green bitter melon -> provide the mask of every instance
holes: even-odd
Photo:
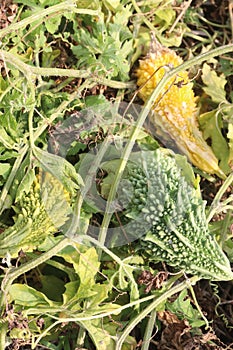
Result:
[[[205,212],[206,203],[201,197],[199,187],[195,188],[191,181],[188,181],[181,166],[178,163],[176,158],[163,149],[158,149],[155,151],[140,152],[141,156],[137,156],[135,164],[129,167],[127,175],[127,181],[123,189],[123,196],[128,202],[125,215],[132,219],[130,229],[136,236],[141,237],[143,232],[146,233],[139,241],[139,250],[150,257],[153,261],[163,261],[181,270],[205,278],[215,280],[229,280],[233,279],[233,273],[228,259],[215,239],[209,230]]]

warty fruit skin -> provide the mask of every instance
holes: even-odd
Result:
[[[129,168],[127,176],[128,182],[122,190],[128,202],[125,216],[131,219],[131,225],[128,225],[128,233],[134,233],[135,237],[140,237],[136,246],[136,250],[154,262],[163,261],[179,270],[204,278],[214,280],[229,280],[233,279],[233,275],[228,258],[224,253],[214,237],[209,231],[208,224],[205,213],[205,208],[206,202],[201,199],[199,187],[195,188],[193,184],[184,175],[183,170],[177,162],[175,156],[169,155],[168,151],[164,149],[158,149],[154,151],[141,152],[138,156],[136,165]]]
[[[157,99],[154,103],[150,116],[150,122],[155,127],[157,136],[166,140],[172,139],[180,151],[187,156],[190,162],[205,172],[212,174],[216,174],[222,177],[226,177],[218,165],[218,161],[212,150],[206,142],[198,126],[197,115],[196,97],[194,95],[192,82],[191,82],[186,71],[182,71],[174,78],[170,79],[160,93]],[[136,71],[137,81],[139,88],[139,96],[145,102],[150,96],[168,69],[179,66],[184,61],[175,52],[170,49],[164,47],[156,42],[153,48],[153,52],[151,52],[143,59],[139,61],[139,66]]]

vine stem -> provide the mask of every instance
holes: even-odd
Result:
[[[47,333],[51,331],[51,329],[60,324],[63,323],[75,322],[79,324],[84,328],[85,328],[85,321],[89,321],[97,319],[101,319],[105,317],[110,316],[113,314],[117,314],[126,309],[150,300],[155,298],[154,295],[150,295],[150,296],[140,299],[130,303],[124,305],[112,310],[95,315],[85,316],[80,315],[82,314],[72,317],[58,317],[45,312],[44,314],[56,320],[56,321],[47,328],[39,335],[37,339],[34,343],[32,349],[33,349],[38,345],[40,341]],[[35,315],[35,314],[39,310],[35,309],[31,309],[31,314]],[[64,312],[64,309],[59,310],[57,309],[53,311],[57,312],[55,313]],[[40,308],[40,315],[42,310]]]
[[[158,31],[146,17],[142,12],[138,5],[137,6],[137,2],[135,0],[131,0],[133,6],[135,10],[138,15],[139,16],[141,17],[143,22],[147,25],[150,30],[155,33],[158,33]]]
[[[206,325],[205,330],[206,328],[206,330],[210,328],[208,319],[206,318],[201,309],[199,304],[198,303],[194,290],[192,286],[190,286],[190,289],[189,287],[193,300],[195,305],[199,313],[204,321],[205,321]]]
[[[201,278],[195,276],[190,279],[180,283],[161,295],[157,299],[155,295],[151,295],[134,301],[118,307],[119,308],[114,309],[104,312],[98,314],[85,316],[85,313],[75,314],[71,317],[61,317],[51,314],[52,311],[57,314],[60,312],[64,312],[63,308],[59,309],[55,308],[56,309],[41,308],[38,310],[33,308],[25,312],[28,315],[32,314],[34,315],[38,313],[46,315],[52,318],[56,321],[42,332],[34,344],[34,348],[45,335],[53,328],[59,324],[64,323],[74,322],[78,323],[85,328],[85,324],[83,322],[92,320],[97,319],[101,319],[105,317],[109,316],[113,314],[118,314],[126,309],[149,301],[155,299],[154,301],[135,318],[132,321],[125,329],[119,338],[115,337],[116,342],[116,346],[115,350],[120,350],[126,338],[133,328],[147,315],[151,312],[153,313],[159,305],[165,301],[170,297],[186,288],[189,288],[197,282]],[[67,309],[66,312],[70,312]]]
[[[32,132],[30,139],[33,139],[33,141],[36,141],[47,128],[50,125],[64,112],[66,107],[77,97],[78,93],[84,89],[93,87],[93,83],[90,83],[87,79],[81,86],[77,88],[75,92],[70,95],[68,100],[65,100],[61,103],[50,117],[44,120],[44,121],[37,129],[34,133]],[[1,192],[0,199],[0,215],[5,208],[4,205],[9,191],[13,181],[16,176],[22,162],[29,149],[30,143],[26,143],[19,151],[19,155],[16,159],[13,166],[11,171],[7,179]]]
[[[35,78],[37,76],[55,76],[77,78],[89,79],[89,81],[108,86],[117,89],[128,89],[136,87],[134,82],[124,82],[107,79],[97,75],[90,71],[86,70],[69,69],[55,68],[49,68],[37,67],[24,63],[19,57],[12,53],[0,49],[0,58],[9,64],[14,66],[26,76]]]
[[[150,345],[150,341],[153,333],[153,331],[155,324],[157,313],[156,309],[155,309],[150,313],[148,322],[146,328],[145,333],[143,339],[142,347],[141,350],[148,350]]]
[[[8,331],[8,322],[7,322],[4,320],[3,319],[1,323],[0,321],[0,350],[4,350],[6,347],[6,335]]]
[[[212,218],[217,212],[219,207],[220,201],[223,195],[226,191],[229,186],[233,183],[233,173],[231,173],[224,182],[215,196],[212,202],[208,212],[207,219],[207,223],[208,221],[209,223]]]
[[[5,28],[0,30],[0,39],[9,33],[17,31],[17,30],[25,28],[28,25],[45,17],[54,13],[64,13],[64,11],[68,11],[67,12],[71,11],[78,14],[86,14],[94,16],[99,16],[99,10],[83,9],[77,8],[76,3],[76,1],[72,1],[70,0],[68,1],[64,1],[59,4],[52,6],[49,7],[43,10],[36,11],[36,13],[18,22],[12,24]]]
[[[53,307],[45,308],[39,307],[41,308],[33,308],[26,310],[24,310],[24,314],[25,316],[34,315],[46,315],[50,317],[55,320],[60,321],[57,323],[62,323],[88,321],[103,318],[109,316],[113,314],[117,314],[124,310],[128,308],[132,308],[133,307],[149,301],[153,299],[155,299],[155,295],[149,295],[149,296],[139,299],[136,300],[132,302],[122,305],[116,308],[109,309],[108,311],[97,313],[93,315],[88,314],[90,315],[85,316],[85,312],[81,313],[77,313],[70,311],[72,310],[66,309],[64,311],[64,307],[53,308]],[[67,317],[65,317],[53,315],[50,313],[58,314],[62,312],[67,314]],[[47,333],[47,331],[44,332]]]
[[[97,240],[90,236],[81,233],[75,237],[70,238],[68,237],[64,237],[48,251],[42,254],[36,258],[27,262],[19,267],[15,268],[15,267],[8,269],[2,282],[1,288],[2,292],[0,299],[0,307],[2,307],[4,303],[4,295],[7,295],[10,287],[14,280],[20,276],[20,275],[24,274],[45,262],[65,248],[70,245],[75,247],[75,243],[82,244],[86,241],[90,242],[99,248],[103,250],[114,260],[121,266],[124,265],[129,267],[131,265],[124,264],[119,257],[106,247]]]
[[[85,185],[83,187],[77,197],[77,199],[74,208],[72,220],[70,227],[68,229],[65,234],[68,237],[72,238],[74,232],[76,233],[79,227],[80,220],[81,210],[82,205],[85,198],[92,185],[93,181],[93,177],[96,173],[96,169],[98,169],[105,154],[107,149],[109,148],[110,141],[108,137],[108,135],[104,140],[97,152],[91,165],[88,171],[87,175],[85,179],[83,179]]]
[[[19,154],[15,161],[10,173],[1,192],[0,201],[0,214],[2,213],[5,208],[4,204],[5,206],[6,199],[12,183],[23,160],[28,150],[28,145],[25,145],[20,151],[19,149]]]
[[[2,308],[4,304],[4,297],[8,292],[10,287],[14,280],[20,276],[20,275],[24,274],[41,264],[48,260],[53,256],[55,255],[67,246],[71,244],[72,244],[69,239],[70,238],[64,237],[66,238],[63,238],[55,245],[49,250],[36,258],[25,263],[19,267],[15,267],[11,268],[8,269],[2,282],[1,291],[2,289],[0,300],[0,308]]]
[[[139,322],[143,319],[165,301],[170,297],[177,293],[181,292],[183,290],[188,287],[188,288],[196,283],[200,278],[196,276],[194,276],[190,279],[180,283],[164,293],[159,297],[155,300],[137,315],[127,326],[119,338],[116,342],[116,346],[115,350],[121,350],[124,342],[126,338]]]

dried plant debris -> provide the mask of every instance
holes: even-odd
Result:
[[[0,6],[0,29],[4,28],[10,25],[14,20],[16,16],[18,8],[18,5],[14,3],[13,5],[13,1],[9,0],[2,0]]]

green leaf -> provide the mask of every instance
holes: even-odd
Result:
[[[126,5],[124,8],[123,5],[120,9],[118,6],[118,10],[113,18],[113,22],[117,24],[121,25],[122,29],[123,31],[123,27],[122,26],[125,26],[125,30],[126,28],[128,31],[127,24],[129,19],[132,15],[131,5]],[[113,4],[113,1],[111,1],[111,4]],[[131,38],[131,35],[130,36]]]
[[[8,174],[11,167],[11,165],[7,163],[0,163],[0,176],[4,176],[2,177],[6,178]]]
[[[65,284],[65,292],[63,294],[63,304],[65,305],[71,303],[72,300],[76,300],[76,302],[75,306],[79,305],[78,304],[78,301],[76,297],[77,291],[80,283],[78,282],[80,281],[72,281]],[[80,309],[80,306],[79,307]]]
[[[116,337],[116,326],[115,329],[115,334],[113,335],[112,335],[103,328],[102,320],[96,319],[98,320],[83,321],[81,322],[84,328],[86,328],[90,336],[96,347],[96,350],[114,350],[115,348],[115,343],[114,338]]]
[[[53,50],[48,48],[48,49],[43,51],[42,56],[42,67],[51,67],[53,62],[56,58],[60,56],[61,52],[61,51],[57,49]]]
[[[29,169],[31,170],[27,171],[20,183],[17,189],[16,195],[15,198],[16,203],[20,198],[21,198],[24,192],[28,193],[31,186],[36,177],[35,176],[35,170],[33,169]]]
[[[29,286],[28,285],[15,283],[10,286],[9,293],[11,301],[12,303],[13,301],[18,305],[20,305],[28,308],[31,307],[53,306],[55,304],[50,300],[42,293]]]
[[[93,285],[92,290],[93,294],[88,304],[88,308],[92,309],[91,308],[93,307],[94,309],[98,309],[99,304],[105,300],[107,299],[109,291],[111,290],[111,284],[98,284],[100,283]],[[106,307],[106,306],[107,305],[103,306]]]
[[[202,129],[204,139],[207,140],[209,139],[211,142],[211,146],[215,155],[220,161],[219,165],[225,174],[229,173],[231,169],[230,169],[228,164],[229,156],[229,150],[228,145],[226,140],[222,134],[221,130],[223,126],[222,120],[220,115],[217,110],[214,110],[203,114],[199,116],[199,122],[201,131]]]
[[[15,178],[10,190],[10,194],[15,201],[15,197],[18,192],[18,200],[19,199],[21,195],[19,191],[18,191],[18,187],[21,186],[25,191],[26,193],[27,186],[29,183],[31,174],[27,176],[26,174],[31,171],[28,170],[32,167],[30,155],[29,152],[21,164],[18,170]],[[25,179],[24,182],[23,179],[24,179]],[[23,185],[22,183],[21,185],[22,182],[23,181]]]
[[[113,321],[113,322],[97,319],[98,320],[82,321],[81,323],[83,327],[87,330],[90,336],[96,347],[96,350],[115,350],[116,345],[115,344],[117,337],[119,337],[121,333],[119,330],[119,324]],[[127,336],[122,346],[122,350],[127,350],[136,349],[136,345],[137,343],[135,339],[131,336]]]
[[[33,150],[35,156],[39,162],[40,167],[44,170],[50,173],[61,182],[66,189],[73,194],[78,189],[80,185],[83,185],[83,181],[80,175],[76,171],[72,164],[65,159],[59,156],[55,155],[36,147]]]
[[[233,170],[233,124],[229,123],[228,127],[228,131],[227,136],[229,140],[229,146],[230,150],[229,155],[229,165]]]
[[[94,10],[98,9],[100,6],[100,0],[92,0],[94,1],[87,0],[83,0],[81,1],[77,1],[76,7],[77,6],[79,8],[86,8],[84,9],[90,8]],[[51,0],[46,0],[49,1]]]
[[[192,306],[190,298],[189,298],[187,290],[186,289],[181,292],[176,300],[172,302],[168,302],[166,305],[167,309],[172,312],[176,314],[180,319],[187,319],[192,327],[198,327],[198,328],[204,325],[205,325],[205,321],[202,319],[200,314],[197,309],[196,309]]]
[[[209,95],[214,102],[219,103],[226,101],[226,94],[225,89],[224,89],[227,82],[226,78],[225,77],[223,73],[219,76],[218,76],[215,70],[210,67],[211,66],[206,63],[204,63],[202,70],[202,81],[207,86],[203,88],[206,94]]]
[[[85,298],[96,294],[96,292],[92,288],[95,284],[95,277],[98,272],[100,264],[98,260],[98,256],[96,251],[94,247],[93,247],[89,249],[84,253],[80,254],[79,263],[78,265],[74,264],[74,268],[80,279],[80,284],[77,295],[78,298]]]
[[[16,141],[18,140],[20,136],[22,136],[21,132],[21,128],[19,127],[20,121],[18,122],[17,120],[10,110],[5,110],[3,115],[1,115],[1,123],[4,127],[7,133],[10,137]]]
[[[121,1],[119,0],[105,0],[103,1],[106,7],[111,11],[116,11],[118,7],[119,5],[120,7],[120,3]]]
[[[110,108],[111,104],[106,99],[104,95],[90,95],[92,96],[87,96],[85,99],[85,106],[86,108],[90,108],[90,111],[94,110],[94,113],[98,113],[104,114],[104,112]]]
[[[155,11],[155,19],[154,24],[158,25],[162,28],[159,30],[164,30],[167,28],[174,22],[175,16],[176,15],[174,10],[171,8],[167,7],[166,9],[159,9]]]
[[[40,49],[41,48],[45,48],[46,43],[47,39],[45,35],[43,29],[42,31],[41,29],[39,34],[35,36],[35,47],[38,52]]]
[[[2,163],[0,160],[0,185],[4,185],[5,182],[10,172],[11,166],[11,165],[7,163]],[[5,204],[8,202],[6,200],[4,204],[5,209],[6,208]],[[0,159],[1,161],[1,157]]]
[[[59,229],[66,223],[69,218],[69,214],[72,212],[70,204],[70,195],[64,188],[63,184],[55,177],[48,172],[41,172],[39,177],[40,183],[40,191],[41,201],[45,209],[46,213],[56,228]]]
[[[78,244],[76,244],[76,249],[72,246],[68,246],[61,251],[58,255],[65,259],[65,261],[75,266],[78,266],[79,262],[80,254],[84,248],[84,251],[86,251],[86,247],[82,246],[81,246]]]
[[[76,45],[72,45],[71,48],[74,54],[78,59],[78,66],[83,68],[90,69],[96,73],[104,75],[109,78],[114,77],[118,77],[124,80],[128,80],[128,75],[130,66],[127,60],[129,54],[132,50],[133,41],[132,40],[132,34],[126,26],[121,23],[119,24],[117,18],[115,23],[111,23],[105,24],[103,21],[93,22],[91,26],[91,32],[84,28],[78,29],[73,38],[80,44]],[[125,14],[123,18],[126,21],[128,14]]]
[[[121,159],[113,159],[111,160],[106,162],[102,164],[101,168],[105,171],[107,172],[107,174],[102,181],[101,186],[101,195],[106,199],[108,198],[109,192],[112,186],[114,179],[115,181],[116,172],[119,168],[121,161]]]
[[[94,247],[90,248],[80,246],[81,250],[79,256],[76,250],[71,247],[68,247],[63,251],[61,255],[67,262],[72,263],[75,271],[78,274],[79,280],[70,282],[65,285],[66,290],[63,294],[63,299],[64,303],[69,305],[73,302],[76,301],[74,305],[72,306],[72,310],[77,308],[77,303],[82,300],[88,298],[88,306],[86,310],[90,311],[92,313],[98,312],[100,308],[99,304],[105,300],[108,296],[108,294],[111,289],[111,284],[104,284],[96,283],[96,274],[98,273],[100,264],[98,260],[98,256],[96,251]],[[78,245],[76,249],[79,249]],[[78,304],[78,310],[80,307]]]
[[[45,21],[45,26],[48,31],[50,34],[54,34],[58,29],[61,21],[62,15],[60,15],[56,14],[56,16],[49,18]]]
[[[0,160],[4,160],[2,161],[7,160],[12,158],[16,158],[18,156],[18,152],[12,151],[5,151],[5,150],[4,148],[4,153],[0,155]],[[0,153],[1,151],[1,146],[0,148]]]
[[[54,275],[41,275],[40,278],[40,280],[42,284],[42,288],[40,288],[40,291],[46,295],[49,299],[59,302],[62,301],[62,294],[65,288],[64,285],[64,281],[61,280],[61,279]]]
[[[122,290],[129,288],[130,292],[130,301],[133,301],[138,299],[139,298],[139,294],[138,285],[135,279],[133,272],[138,269],[138,266],[131,265],[133,264],[137,264],[135,265],[142,264],[143,262],[143,258],[139,256],[131,256],[129,257],[128,257],[123,260],[124,265],[123,263],[119,268],[119,285]]]
[[[10,339],[14,339],[21,340],[25,342],[25,340],[26,340],[30,341],[31,335],[31,333],[29,329],[25,327],[20,328],[16,327],[11,329],[9,335],[10,335]]]
[[[5,129],[1,124],[0,127],[0,143],[2,143],[5,148],[10,149],[14,149],[15,147],[15,142],[7,133]]]
[[[182,173],[184,177],[185,177],[187,182],[192,183],[196,187],[198,188],[196,181],[195,175],[192,167],[190,163],[188,162],[187,157],[183,156],[179,154],[175,154],[175,157],[177,165],[182,169]]]
[[[9,86],[8,81],[3,78],[3,76],[0,76],[0,93],[2,94],[7,88]]]

